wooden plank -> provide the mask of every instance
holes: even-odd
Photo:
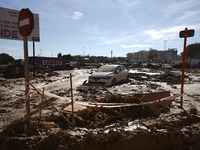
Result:
[[[143,102],[150,102],[156,100],[162,99],[162,98],[170,96],[170,92],[168,91],[164,91],[162,92],[147,93],[141,94],[136,94],[134,95],[140,99],[143,97],[143,100],[142,98]]]

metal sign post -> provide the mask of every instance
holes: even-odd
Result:
[[[181,95],[180,107],[183,108],[183,92],[184,82],[184,78],[185,64],[186,51],[186,47],[187,37],[191,37],[194,36],[194,30],[187,30],[187,28],[185,28],[185,30],[179,32],[179,37],[182,38],[184,37],[184,41],[183,56],[182,71],[182,76],[181,89],[181,93],[182,97]]]
[[[23,38],[24,46],[24,51],[25,69],[25,86],[26,104],[26,120],[28,124],[30,121],[30,98],[28,93],[29,91],[29,66],[28,49],[28,42],[27,35],[28,37],[31,33],[33,29],[34,25],[34,21],[32,12],[28,9],[22,9],[19,14],[18,21],[18,28],[21,36],[22,34]]]

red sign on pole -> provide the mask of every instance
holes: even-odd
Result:
[[[22,36],[26,36],[30,35],[33,29],[34,25],[34,21],[32,12],[27,8],[28,9],[22,9],[19,14],[18,20],[18,24],[19,32]]]
[[[22,9],[19,14],[18,19],[18,25],[19,33],[23,36],[24,46],[24,53],[25,67],[24,65],[25,71],[25,86],[26,104],[26,120],[28,124],[30,121],[30,104],[29,87],[29,68],[28,70],[29,66],[28,51],[28,47],[27,36],[29,36],[30,35],[32,31],[34,26],[34,22],[33,15],[29,9],[28,8],[26,9]]]

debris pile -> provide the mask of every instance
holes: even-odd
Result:
[[[14,65],[10,65],[4,70],[3,75],[3,77],[7,79],[20,78],[24,77],[24,65],[22,64],[12,64]]]
[[[166,82],[168,82],[166,83],[171,85],[176,84],[181,84],[181,74],[179,74],[172,72],[168,71],[164,73],[159,76],[153,76],[156,78],[152,80],[158,82]],[[187,78],[187,76],[184,77]]]
[[[24,64],[19,63],[17,64],[9,65],[3,72],[3,77],[7,79],[21,78],[24,77]],[[49,75],[47,76],[52,76],[57,74],[52,70],[53,69],[43,67],[43,66],[35,64],[37,65],[35,65],[36,77],[40,78],[41,77],[45,77],[45,73]],[[30,76],[32,76],[33,72],[33,68],[34,69],[32,65],[29,65]]]
[[[200,122],[200,118],[193,116],[188,116],[188,119],[184,116],[186,119],[174,121],[169,123],[165,120],[141,120],[140,124],[133,130],[123,130],[123,124],[118,124],[116,123],[111,126],[107,126],[98,130],[88,130],[88,128],[77,128],[74,130],[69,129],[69,130],[64,129],[56,123],[52,122],[42,121],[41,124],[38,124],[37,120],[32,120],[29,125],[30,126],[25,126],[25,119],[20,119],[15,121],[8,126],[1,132],[0,137],[0,146],[1,150],[8,150],[17,148],[20,149],[38,150],[38,149],[61,150],[69,149],[73,150],[84,149],[95,149],[99,150],[106,149],[104,150],[127,149],[129,150],[134,149],[146,149],[150,150],[159,149],[175,149],[188,150],[186,149],[196,150],[200,148],[200,132],[199,130],[200,124],[195,122]],[[142,124],[146,126],[146,128],[142,128]],[[133,124],[138,123],[136,120]]]
[[[150,75],[147,73],[129,73],[129,77],[136,80],[143,81],[149,81],[162,82],[166,82],[166,83],[171,85],[176,84],[180,84],[181,82],[181,74],[179,73],[175,73],[170,71],[166,71],[166,72],[154,75]],[[186,76],[185,74],[185,78],[188,78],[187,74]]]

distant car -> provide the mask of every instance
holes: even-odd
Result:
[[[158,69],[159,67],[160,66],[156,63],[150,63],[146,66],[149,68],[154,69]]]
[[[66,69],[69,70],[73,70],[75,68],[73,66],[69,64],[65,64]]]
[[[106,85],[114,85],[120,82],[128,82],[129,78],[128,71],[125,67],[126,66],[120,65],[104,65],[102,66],[95,72],[89,76],[89,83],[102,83]]]
[[[161,68],[164,70],[172,70],[172,66],[168,64],[163,64]]]

